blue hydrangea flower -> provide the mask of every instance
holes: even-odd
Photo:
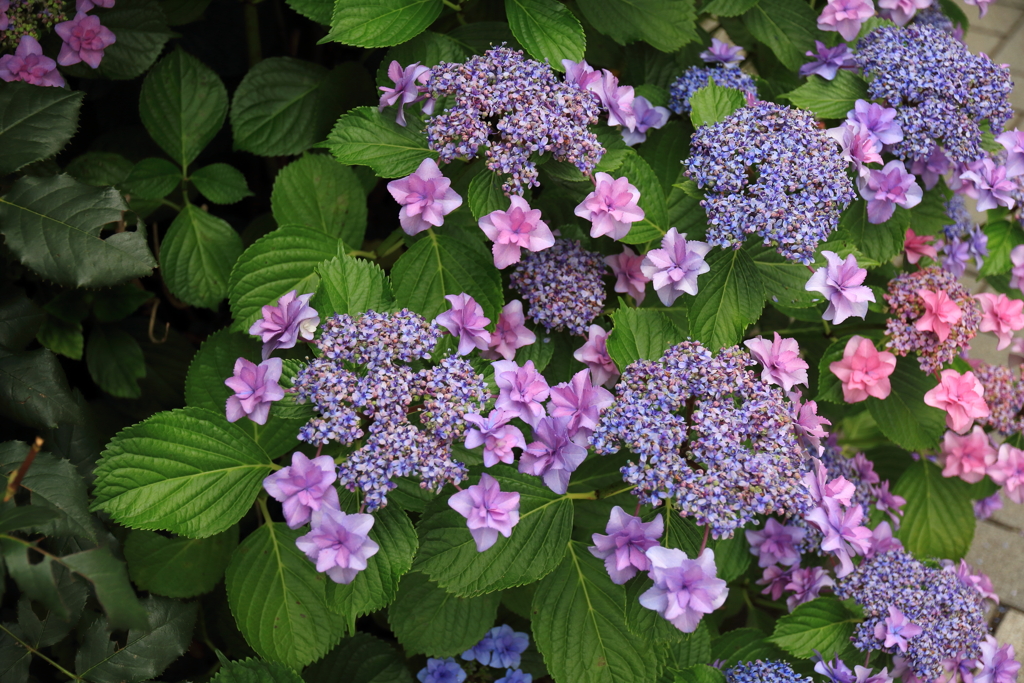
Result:
[[[813,683],[811,677],[804,677],[797,674],[788,663],[777,661],[759,661],[740,663],[725,671],[726,683]]]
[[[420,683],[463,683],[467,677],[466,673],[452,657],[444,659],[439,659],[431,658],[427,660],[427,666],[418,672],[417,678]]]
[[[469,661],[477,661],[483,665],[498,668],[510,669],[519,668],[521,661],[521,655],[529,645],[529,634],[514,631],[509,625],[502,625],[491,629],[477,645],[462,654],[463,659]]]
[[[718,66],[695,66],[688,68],[684,74],[677,78],[670,88],[670,95],[669,108],[677,114],[691,111],[690,99],[696,91],[707,86],[710,80],[714,81],[715,85],[740,90],[754,98],[758,96],[757,86],[753,78],[734,65],[724,65]]]

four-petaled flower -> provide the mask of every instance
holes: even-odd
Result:
[[[901,126],[896,120],[897,112],[896,108],[886,107],[876,103],[871,103],[859,98],[855,103],[855,108],[848,112],[847,118],[849,122],[860,124],[877,139],[883,144],[890,145],[900,142],[903,138],[903,132]]]
[[[1010,254],[1011,264],[1010,278],[1009,287],[1018,289],[1024,294],[1024,245],[1018,245],[1011,250]]]
[[[618,505],[612,508],[605,534],[593,533],[592,538],[594,545],[588,549],[594,556],[604,560],[607,571],[613,583],[621,585],[625,583],[640,571],[650,571],[651,565],[645,551],[657,545],[664,531],[663,517],[659,514],[649,522],[643,523],[640,518],[627,514]]]
[[[869,287],[863,285],[867,273],[866,269],[859,267],[853,254],[848,255],[844,261],[836,253],[825,250],[820,253],[827,259],[828,265],[817,269],[805,285],[806,291],[816,291],[824,295],[829,300],[829,305],[822,316],[824,320],[839,324],[850,317],[865,317],[868,309],[868,303],[875,301],[874,294]]]
[[[970,163],[967,170],[959,175],[960,180],[966,181],[962,187],[963,192],[977,201],[977,207],[978,212],[994,209],[1001,205],[1013,210],[1015,203],[1012,193],[1016,190],[1016,184],[1008,179],[1008,173],[1005,166],[997,166],[989,157],[979,161]]]
[[[266,305],[262,307],[262,317],[251,325],[249,332],[252,336],[260,336],[263,342],[262,356],[265,361],[274,350],[293,348],[299,338],[309,341],[313,340],[316,328],[320,321],[318,312],[308,305],[313,293],[298,295],[296,290],[292,290],[279,298],[277,305]]]
[[[485,357],[495,359],[499,356],[505,360],[512,360],[518,348],[531,345],[536,342],[536,335],[525,326],[525,319],[522,302],[518,299],[510,302],[503,307],[495,327],[495,331],[491,334],[489,349],[480,354]]]
[[[524,420],[528,424],[534,427],[544,415],[544,408],[542,402],[548,398],[550,390],[545,378],[537,371],[532,360],[529,360],[521,367],[513,361],[498,361],[493,363],[495,381],[500,391],[494,407],[508,411]]]
[[[637,205],[641,194],[636,187],[630,184],[628,178],[624,177],[613,179],[608,173],[600,172],[595,175],[595,189],[575,209],[575,215],[591,222],[590,236],[595,238],[606,234],[614,240],[620,240],[628,234],[633,223],[644,219],[646,213]]]
[[[74,19],[56,24],[54,29],[64,42],[59,53],[57,61],[61,66],[69,66],[83,61],[94,69],[98,68],[103,57],[105,48],[116,42],[116,37],[110,29],[101,25],[99,17],[78,12]]]
[[[399,214],[401,227],[410,236],[431,228],[441,226],[445,216],[461,206],[462,198],[450,187],[451,181],[443,175],[435,161],[426,157],[414,173],[406,177],[389,182],[387,187],[392,196],[402,207]]]
[[[633,108],[636,124],[633,130],[623,128],[622,133],[623,140],[627,146],[632,146],[646,141],[647,137],[646,132],[651,129],[661,129],[668,121],[671,113],[667,108],[653,105],[645,98],[637,95],[633,101]]]
[[[429,658],[426,666],[417,673],[417,678],[420,683],[462,683],[467,679],[467,674],[458,664],[453,658],[449,657],[445,659]]]
[[[804,517],[816,526],[824,535],[821,545],[821,549],[834,554],[841,562],[836,571],[836,577],[845,577],[854,570],[851,554],[863,555],[870,551],[872,543],[872,531],[862,524],[864,511],[861,505],[855,504],[845,509],[837,499],[825,497],[820,506],[814,508]]]
[[[896,606],[888,606],[889,616],[875,625],[874,636],[880,640],[884,640],[884,647],[888,648],[895,646],[902,652],[906,652],[908,640],[922,633],[923,629],[909,620]]]
[[[933,0],[878,0],[882,16],[891,20],[899,26],[904,26],[913,18],[917,10],[926,8],[932,5]]]
[[[713,549],[707,548],[695,559],[691,559],[681,550],[655,546],[645,551],[651,564],[649,575],[655,584],[638,598],[642,606],[658,612],[680,630],[687,633],[694,632],[703,616],[711,613],[723,605],[729,592],[725,581],[718,578]]]
[[[994,332],[999,340],[997,350],[1002,350],[1010,345],[1013,332],[1024,328],[1024,300],[1011,299],[1004,294],[980,293],[976,297],[982,308],[981,332]]]
[[[714,63],[719,62],[729,66],[734,66],[739,64],[743,58],[744,49],[739,46],[733,46],[716,38],[712,38],[712,42],[711,47],[703,51],[699,55],[704,62],[709,63]]]
[[[244,358],[238,358],[234,366],[233,376],[223,382],[236,393],[229,397],[226,404],[226,417],[229,422],[234,422],[246,416],[254,422],[261,425],[266,423],[272,402],[280,400],[284,397],[285,391],[278,383],[283,370],[282,360],[278,358],[270,358],[257,365]]]
[[[894,372],[897,360],[894,354],[885,351],[879,352],[871,340],[855,335],[846,343],[842,360],[830,363],[829,367],[831,371],[841,382],[845,402],[852,403],[864,401],[869,396],[884,400],[891,392],[890,376]]]
[[[619,86],[618,79],[611,71],[604,69],[601,73],[601,78],[590,84],[589,89],[599,96],[602,105],[608,110],[608,126],[621,126],[632,131],[636,125],[636,118],[633,110],[634,90],[632,86]]]
[[[374,516],[367,514],[350,514],[324,506],[310,532],[296,539],[296,546],[314,562],[318,572],[325,572],[335,583],[350,584],[361,570],[366,569],[368,559],[379,551],[379,545],[367,537],[374,524]]]
[[[781,564],[792,566],[799,563],[801,555],[797,547],[806,535],[806,530],[799,527],[783,525],[773,518],[769,517],[764,528],[760,530],[746,530],[745,534],[749,544],[751,553],[758,557],[759,566],[766,567],[775,564]]]
[[[337,490],[333,485],[337,478],[337,468],[332,456],[319,456],[311,460],[300,452],[294,452],[292,458],[291,465],[283,468],[266,477],[263,482],[263,487],[271,497],[282,503],[286,524],[292,529],[298,528],[309,522],[314,512],[320,511],[322,507],[340,509]]]
[[[541,220],[541,210],[531,209],[527,201],[519,195],[510,195],[511,205],[507,211],[497,210],[481,217],[478,224],[487,237],[494,242],[492,249],[495,268],[502,269],[520,261],[522,248],[535,252],[554,246],[555,238],[547,224]]]
[[[846,44],[841,44],[833,48],[828,47],[822,42],[815,39],[815,51],[806,51],[805,55],[816,59],[801,66],[799,72],[800,76],[818,75],[827,80],[833,80],[840,69],[851,70],[856,70],[857,66],[852,53]]]
[[[465,435],[465,448],[472,449],[484,445],[483,459],[485,467],[490,467],[500,462],[512,465],[514,458],[513,448],[526,449],[526,444],[524,436],[519,428],[508,423],[515,415],[509,412],[496,408],[486,417],[476,414],[465,414],[465,420],[477,428],[467,428]]]
[[[776,331],[772,343],[760,336],[745,341],[744,345],[748,347],[751,353],[764,367],[761,377],[766,383],[781,385],[786,392],[790,391],[795,384],[808,384],[807,370],[809,366],[806,361],[800,358],[798,342],[793,339],[782,339]]]
[[[988,470],[989,476],[998,484],[1003,486],[1003,490],[1010,499],[1019,504],[1024,504],[1024,451],[1009,444],[1005,443],[1000,446],[996,462]]]
[[[712,247],[707,243],[694,240],[686,240],[686,233],[680,233],[673,227],[662,237],[661,248],[649,251],[640,266],[644,275],[650,278],[660,299],[665,306],[671,306],[683,292],[695,296],[698,291],[698,276],[711,270],[704,258]]]
[[[446,295],[445,299],[452,305],[450,309],[438,315],[434,322],[444,327],[454,336],[459,338],[457,353],[461,355],[466,355],[474,348],[486,350],[490,347],[491,335],[485,328],[491,321],[485,315],[482,307],[468,294],[463,293],[458,295]]]
[[[947,411],[946,423],[949,428],[960,434],[965,433],[975,419],[988,416],[990,412],[984,398],[984,387],[972,372],[961,374],[952,368],[941,372],[939,385],[925,393],[924,401],[927,405]]]
[[[495,544],[500,533],[507,538],[511,535],[512,529],[519,521],[520,494],[514,491],[502,493],[498,480],[486,473],[482,473],[479,483],[456,493],[449,498],[448,505],[461,515],[467,519],[467,525],[475,541],[478,552],[484,552]]]
[[[981,652],[980,661],[981,668],[980,672],[974,675],[974,683],[1015,683],[1021,664],[1015,658],[1015,651],[1013,645],[1008,643],[1000,647],[998,642],[992,635],[986,635],[985,639],[980,645]]]
[[[536,440],[529,444],[520,457],[519,472],[541,477],[545,484],[555,493],[564,494],[567,490],[571,473],[576,470],[586,457],[587,449],[576,441],[584,442],[582,433],[571,437],[568,428],[569,418],[545,417],[534,427],[534,436]]]

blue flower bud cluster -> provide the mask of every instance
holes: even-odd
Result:
[[[732,88],[742,91],[755,98],[758,96],[757,86],[753,78],[736,66],[720,65],[718,66],[692,66],[676,79],[670,87],[670,95],[669,108],[677,114],[691,111],[690,99],[696,91],[707,86],[712,79],[716,86]]]
[[[725,678],[727,683],[812,683],[813,679],[808,676],[799,676],[788,663],[777,661],[766,661],[758,660],[753,662],[739,663],[725,671]]]
[[[561,330],[567,328],[575,335],[586,335],[589,325],[603,310],[606,295],[603,277],[609,270],[601,254],[584,250],[578,241],[558,239],[552,247],[541,251],[528,253],[517,266],[510,278],[511,286],[530,304],[525,316],[549,330]]]

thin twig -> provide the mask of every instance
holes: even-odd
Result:
[[[157,339],[154,334],[154,328],[157,310],[161,301],[158,297],[154,302],[150,314],[150,318],[148,328],[148,336],[150,341],[155,344],[162,344],[166,342],[169,336],[170,323],[166,321],[164,334],[161,339]]]
[[[5,632],[21,646],[31,653],[47,662],[71,679],[77,681],[82,681],[82,678],[68,671],[56,662],[45,655],[22,640],[16,635],[2,624],[0,624],[0,628]]]
[[[36,437],[35,441],[30,447],[29,451],[25,459],[16,471],[11,475],[7,485],[3,501],[5,503],[11,500],[16,494],[24,477],[35,458],[41,449],[44,442],[42,438]]]

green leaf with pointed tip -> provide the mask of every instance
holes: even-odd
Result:
[[[55,353],[65,356],[74,360],[81,360],[84,347],[84,337],[81,322],[67,322],[53,315],[47,315],[36,336],[38,342]]]
[[[197,190],[210,201],[217,204],[227,205],[236,203],[247,197],[253,196],[242,173],[231,165],[223,163],[216,163],[201,168],[193,172],[190,177]]]
[[[797,71],[805,60],[805,53],[814,48],[814,40],[823,36],[817,28],[817,17],[815,11],[806,3],[801,0],[759,0],[756,6],[747,11],[742,17],[746,26],[756,39],[770,48],[781,63],[792,71]]]
[[[105,48],[103,58],[98,68],[93,69],[83,62],[63,69],[79,78],[100,78],[116,80],[129,80],[139,77],[151,67],[160,55],[167,41],[177,35],[170,30],[160,3],[155,0],[125,0],[110,8],[95,7],[89,12],[99,18],[103,26],[110,29],[116,35],[116,42]]]
[[[333,41],[360,47],[386,47],[406,42],[422,32],[440,15],[443,5],[442,0],[336,0],[330,26],[330,34],[319,42]]]
[[[764,287],[757,269],[750,257],[743,250],[717,249],[708,254],[707,261],[711,268],[710,272],[699,277],[697,295],[689,304],[690,332],[713,351],[736,344],[740,341],[747,326],[757,320],[763,308],[765,297]]]
[[[123,547],[130,577],[139,588],[160,595],[173,598],[188,598],[210,592],[222,578],[233,551],[238,544],[238,528],[236,524],[225,532],[202,539],[179,537],[170,538],[151,531],[135,530],[130,532]]]
[[[845,119],[849,111],[853,110],[857,100],[869,99],[867,84],[864,79],[847,70],[839,70],[833,80],[827,80],[817,75],[809,76],[807,82],[798,88],[778,97],[789,101],[797,108],[811,111],[817,117],[823,119]]]
[[[761,277],[767,296],[771,301],[787,307],[804,308],[817,305],[824,300],[820,293],[806,291],[805,286],[811,275],[806,266],[797,261],[792,261],[779,254],[774,247],[753,240],[744,245],[743,250],[749,254]]]
[[[906,499],[901,523],[896,535],[908,550],[916,556],[924,558],[931,557],[959,560],[967,553],[974,535],[976,522],[974,514],[970,486],[958,478],[945,478],[939,467],[923,459],[912,465],[903,473],[893,489],[893,493]]]
[[[726,666],[732,666],[738,663],[752,661],[759,659],[765,660],[770,659],[776,660],[783,658],[783,652],[774,644],[768,641],[764,633],[755,628],[739,628],[725,633],[713,640],[711,646],[711,657],[716,660],[721,659],[726,660]]]
[[[261,362],[261,344],[258,339],[247,334],[235,332],[225,328],[214,333],[204,341],[189,367],[185,382],[185,394],[186,404],[190,407],[203,408],[216,412],[224,410],[227,398],[235,393],[224,384],[225,379],[231,376],[235,362],[240,357],[255,363]]]
[[[227,222],[208,213],[189,203],[173,221],[160,249],[160,262],[164,281],[172,293],[184,302],[194,306],[215,309],[228,294],[230,277],[232,269],[243,250],[241,238]]]
[[[312,302],[313,307],[319,312],[323,320],[336,313],[356,316],[369,310],[380,311],[388,307],[393,300],[390,284],[387,277],[377,265],[371,262],[346,256],[339,256],[323,262],[317,266],[316,271],[320,278],[320,283]]]
[[[0,345],[14,351],[20,351],[35,337],[40,328],[46,321],[48,316],[21,288],[10,286],[0,290]]]
[[[141,348],[136,340],[128,333],[112,324],[97,324],[92,328],[86,350],[86,362],[91,377],[101,389],[119,398],[137,398],[141,396],[139,381],[146,376],[146,365]]]
[[[344,164],[369,166],[381,178],[399,178],[413,173],[426,158],[437,159],[437,153],[429,149],[424,135],[415,130],[401,126],[386,117],[374,107],[357,107],[338,119],[327,140],[327,147],[338,161]]]
[[[122,561],[114,557],[109,549],[101,547],[64,556],[57,561],[92,584],[97,599],[103,608],[113,628],[144,627],[146,622],[145,609],[136,596],[129,581],[125,565]]]
[[[469,207],[474,218],[478,220],[483,216],[497,210],[505,211],[509,210],[511,201],[502,188],[502,177],[486,168],[482,168],[480,172],[472,179],[469,186],[468,197]]]
[[[690,118],[694,128],[711,125],[723,121],[737,109],[744,106],[746,101],[745,94],[739,90],[720,86],[712,82],[694,92],[690,99],[691,109]]]
[[[758,4],[758,0],[710,0],[702,4],[701,12],[721,17],[734,17],[742,14],[754,6]]]
[[[178,187],[182,181],[182,173],[180,167],[163,158],[147,158],[138,162],[121,184],[121,188],[126,194],[144,199],[161,200]]]
[[[924,404],[924,394],[937,385],[936,380],[919,369],[915,357],[897,358],[896,369],[890,377],[891,392],[885,400],[868,396],[868,409],[881,431],[893,442],[909,451],[929,451],[936,448],[945,430],[945,411]]]
[[[584,16],[597,30],[622,45],[643,40],[662,52],[673,52],[690,42],[698,40],[696,28],[696,14],[693,0],[581,0],[578,5]]]
[[[800,605],[792,612],[779,618],[773,634],[768,640],[777,645],[790,654],[801,659],[809,659],[817,653],[827,661],[836,656],[845,657],[856,652],[850,641],[856,626],[862,620],[850,610],[838,598],[823,596]]]
[[[897,206],[892,217],[882,224],[871,224],[867,217],[867,202],[858,198],[843,214],[840,220],[839,229],[843,235],[848,237],[862,254],[870,259],[880,262],[888,261],[903,249],[905,234],[911,222],[910,212]]]
[[[30,163],[51,157],[65,147],[77,129],[78,115],[84,94],[62,88],[46,88],[22,82],[3,82],[0,86],[0,150],[0,176],[11,173]]]
[[[37,529],[57,520],[61,517],[61,512],[45,507],[36,505],[26,505],[15,507],[11,504],[0,507],[0,533],[7,533],[13,531],[25,529]]]
[[[629,151],[624,157],[612,178],[625,177],[641,192],[638,204],[646,215],[642,220],[633,224],[629,232],[619,241],[625,244],[641,244],[654,240],[660,240],[669,229],[667,205],[660,181],[648,163],[637,153]]]
[[[682,340],[683,334],[667,315],[656,309],[619,308],[612,315],[614,327],[607,341],[608,353],[619,368],[623,369],[631,363],[641,358],[652,360],[660,358],[666,349]]]
[[[46,452],[37,455],[21,483],[22,487],[32,492],[32,507],[56,512],[56,518],[51,522],[38,526],[37,530],[42,534],[59,537],[74,536],[79,539],[83,546],[97,545],[105,533],[90,512],[86,485],[73,464]],[[13,455],[0,469],[0,474],[8,475],[19,467],[28,449],[28,444],[22,444],[23,450],[15,448]]]
[[[547,62],[557,71],[562,71],[561,61],[566,59],[576,62],[583,61],[586,45],[586,39],[582,26],[566,5],[556,0],[505,0],[506,15],[512,32],[530,55],[538,61]]]
[[[366,633],[358,632],[352,636],[342,639],[341,643],[321,660],[307,667],[303,673],[303,679],[308,683],[333,683],[343,680],[347,683],[413,683],[413,679],[407,668],[403,664],[403,657],[391,644]]]
[[[271,200],[273,215],[279,225],[301,225],[318,230],[331,237],[340,238],[349,248],[358,249],[362,244],[367,223],[366,193],[352,169],[322,154],[308,154],[283,168],[275,179]]]
[[[226,531],[245,514],[261,489],[262,479],[272,471],[271,455],[241,425],[226,422],[223,416],[197,407],[160,413],[119,433],[108,445],[97,465],[93,509],[106,511],[120,523],[131,528],[170,531],[192,538],[204,538]]]
[[[667,643],[662,646],[666,656],[666,672],[676,672],[700,664],[707,664],[711,663],[710,636],[706,622],[701,622],[693,633],[683,634],[685,639],[675,642]]]
[[[1013,266],[1010,257],[1011,250],[1024,243],[1024,230],[1019,221],[1013,220],[1000,219],[994,221],[990,220],[984,227],[984,231],[988,239],[988,254],[979,272],[980,276],[1000,275],[1008,272]]]
[[[13,354],[0,347],[0,412],[15,420],[37,428],[54,428],[60,423],[81,421],[82,417],[69,388],[64,372],[55,356],[47,348]]]
[[[99,187],[118,185],[127,177],[134,165],[133,163],[119,154],[103,152],[88,152],[76,157],[67,164],[65,171],[74,178],[84,183]]]
[[[725,683],[726,679],[725,674],[718,668],[705,664],[699,664],[687,668],[675,674],[674,683]]]
[[[251,659],[227,662],[210,682],[223,683],[302,683],[302,678],[294,670],[280,663]]]
[[[130,279],[149,275],[156,264],[149,250],[144,231],[125,231],[102,238],[101,233],[103,226],[119,221],[127,208],[120,194],[113,188],[100,189],[78,182],[66,174],[45,178],[23,176],[6,195],[0,197],[0,233],[6,237],[6,244],[24,265],[57,284],[68,287],[108,287]],[[37,239],[44,233],[47,239]]]

